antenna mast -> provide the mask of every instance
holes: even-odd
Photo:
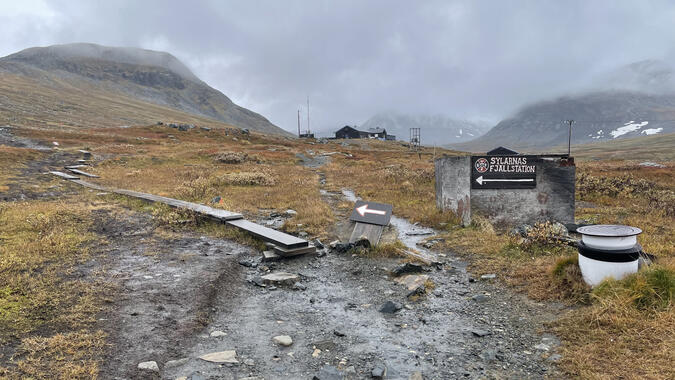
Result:
[[[569,119],[571,120],[565,120],[564,122],[567,124],[569,124],[568,141],[568,158],[571,154],[571,140],[572,130],[572,126],[575,122],[576,121]]]
[[[300,111],[298,108],[297,114],[298,132],[298,136],[299,138],[301,134],[300,125]]]
[[[307,134],[310,134],[310,126],[309,109],[309,96],[307,96]]]

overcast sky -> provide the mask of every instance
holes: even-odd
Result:
[[[526,103],[579,90],[600,73],[628,63],[646,59],[671,59],[675,56],[675,1],[333,1],[190,1],[0,0],[0,56],[30,47],[75,42],[88,42],[116,46],[131,46],[170,52],[184,62],[195,74],[239,104],[260,113],[285,130],[297,130],[297,109],[305,110],[306,95],[310,97],[310,117],[313,129],[332,129],[347,124],[360,124],[377,112],[441,114],[456,118],[481,119],[495,122],[510,115]]]

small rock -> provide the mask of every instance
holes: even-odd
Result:
[[[334,366],[326,365],[320,369],[318,374],[314,375],[313,380],[343,380],[344,378],[343,374]]]
[[[560,361],[561,358],[562,360],[562,356],[559,354],[553,354],[549,356],[547,360],[554,362],[556,362]]]
[[[388,301],[383,304],[383,306],[378,310],[382,313],[389,314],[393,314],[397,312],[402,309],[402,308],[401,304],[390,301]]]
[[[258,262],[254,260],[250,259],[243,259],[238,262],[238,263],[243,266],[251,268],[254,268],[258,266]]]
[[[371,244],[367,237],[364,235],[363,235],[358,238],[358,239],[354,244],[354,246],[358,247],[367,248],[365,249],[370,248]]]
[[[392,270],[392,275],[396,276],[400,276],[404,274],[415,273],[423,272],[424,268],[421,264],[413,263],[406,263],[399,266]]]
[[[295,290],[303,291],[307,289],[307,287],[303,284],[299,282],[297,282],[293,285],[292,289]]]
[[[163,367],[166,369],[171,368],[177,367],[181,366],[185,364],[189,361],[189,358],[180,358],[182,359],[171,360],[166,362]]]
[[[297,211],[290,209],[289,209],[285,211],[285,214],[289,216],[293,216],[297,215]]]
[[[212,337],[222,337],[227,335],[228,334],[222,331],[217,330],[210,333],[211,338]]]
[[[262,287],[266,287],[266,285],[261,277],[257,275],[247,279],[247,281],[257,286]]]
[[[343,337],[347,335],[341,330],[337,329],[336,329],[334,330],[333,331],[334,335],[339,337]]]
[[[304,231],[300,231],[298,234],[298,236],[302,238],[306,238],[308,235],[308,233]]]
[[[472,300],[473,300],[480,303],[487,301],[490,298],[485,295],[481,294],[480,294],[472,296]]]
[[[146,371],[159,373],[159,369],[158,364],[154,361],[149,361],[145,362],[142,362],[138,364],[137,368],[142,371]]]
[[[485,330],[477,329],[474,330],[472,330],[472,334],[477,337],[483,337],[489,335],[491,333]]]
[[[316,358],[320,355],[321,351],[320,349],[316,349],[316,348],[313,350],[312,357]]]
[[[330,243],[329,242],[329,247],[332,249],[336,249],[339,244],[340,246],[341,242],[339,240],[335,240]]]
[[[322,243],[319,239],[315,239],[313,242],[314,246],[318,249],[320,250],[324,249],[324,245]]]
[[[387,369],[386,365],[379,363],[372,369],[371,373],[371,377],[380,379],[385,377],[387,372]]]
[[[281,335],[279,336],[274,336],[273,341],[277,344],[287,347],[292,345],[293,341],[291,337],[287,335]]]
[[[542,343],[538,344],[533,347],[538,350],[544,351],[548,351],[550,348],[550,346],[546,344]]]
[[[244,360],[244,362],[243,363],[248,366],[253,366],[255,365],[255,361],[254,360],[249,358],[249,359]]]
[[[216,363],[238,363],[238,360],[236,358],[236,352],[233,350],[227,350],[225,351],[215,352],[199,356],[199,358],[205,361]]]
[[[300,281],[300,277],[296,274],[289,273],[285,272],[276,272],[272,273],[262,276],[261,278],[263,282],[268,285],[274,285],[278,286],[283,285],[292,285]]]
[[[496,278],[496,274],[492,273],[491,274],[487,274],[481,275],[481,279],[486,280],[490,279],[494,279]]]

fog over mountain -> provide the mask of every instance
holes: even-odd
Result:
[[[451,145],[455,148],[478,151],[489,149],[499,145],[504,145],[529,151],[540,151],[567,144],[569,127],[563,120],[574,120],[572,131],[572,144],[579,144],[612,140],[624,138],[655,135],[675,132],[675,70],[669,63],[656,60],[646,60],[620,67],[598,76],[594,82],[585,87],[585,91],[570,95],[541,101],[525,106],[512,116],[503,120],[482,137],[469,142]]]
[[[388,134],[396,135],[397,139],[408,141],[410,134],[410,128],[420,128],[421,133],[420,138],[423,145],[440,145],[471,140],[476,138],[482,135],[489,130],[491,124],[487,122],[481,121],[476,122],[464,120],[457,120],[441,115],[409,115],[390,112],[392,113],[381,113],[373,116],[360,126],[361,129],[376,128],[385,128]]]
[[[262,114],[272,123],[292,132],[297,130],[297,109],[302,110],[302,125],[306,126],[306,99],[309,94],[312,130],[332,130],[338,126],[359,124],[378,113],[390,110],[413,115],[439,115],[460,120],[490,120],[494,124],[516,114],[524,105],[592,89],[601,75],[628,64],[648,60],[675,62],[675,4],[671,1],[457,1],[435,0],[420,2],[390,0],[322,2],[293,0],[283,1],[140,1],[122,0],[111,2],[72,0],[0,2],[1,57],[30,47],[81,42],[110,46],[123,46],[169,52],[199,78],[232,99],[234,103]],[[660,80],[659,69],[646,71]],[[635,90],[629,79],[626,85]]]

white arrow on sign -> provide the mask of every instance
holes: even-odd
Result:
[[[476,182],[480,184],[482,186],[484,182],[532,182],[535,180],[533,179],[484,179],[483,176],[478,176],[480,177],[476,178]]]
[[[355,209],[361,216],[365,216],[366,213],[369,213],[379,215],[385,215],[386,211],[381,210],[369,209],[367,204],[365,204]]]

